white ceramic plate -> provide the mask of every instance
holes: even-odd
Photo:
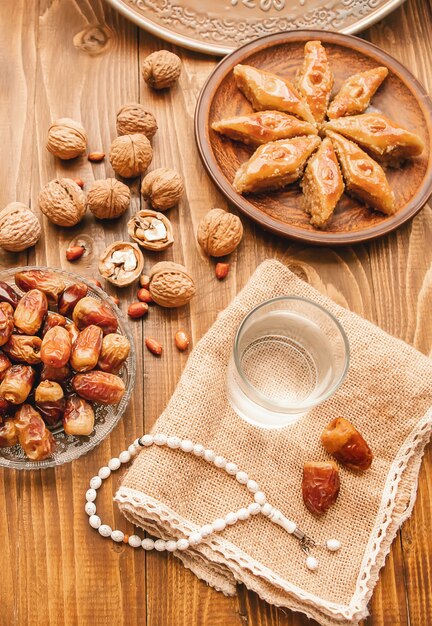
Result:
[[[258,37],[278,32],[305,28],[337,31],[347,34],[353,34],[365,29],[381,19],[405,1],[402,0],[203,0],[107,0],[117,10],[143,28],[168,41],[190,49],[221,56],[228,54],[240,46]]]

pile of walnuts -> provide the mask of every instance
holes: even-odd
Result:
[[[40,211],[51,223],[63,228],[74,227],[82,221],[89,211],[97,220],[117,220],[127,213],[131,204],[131,191],[127,180],[142,176],[141,193],[149,208],[137,212],[128,222],[128,233],[135,243],[118,241],[112,244],[100,255],[99,270],[108,281],[119,287],[126,286],[139,279],[144,263],[142,250],[163,251],[174,244],[172,224],[164,212],[178,205],[185,191],[183,179],[175,169],[161,167],[147,172],[153,158],[152,142],[158,130],[157,118],[140,103],[127,103],[118,110],[116,121],[117,137],[113,140],[109,150],[109,161],[114,171],[123,181],[113,177],[97,179],[85,192],[82,178],[57,178],[48,182],[41,190],[38,203]],[[148,283],[137,293],[138,301],[129,306],[129,317],[137,319],[148,313],[148,304],[152,302],[167,308],[182,306],[192,298],[196,290],[193,278],[184,266],[169,261],[155,264],[149,274]],[[243,227],[238,217],[221,209],[211,209],[199,224],[197,239],[203,251],[212,258],[229,255],[241,242]],[[106,158],[103,151],[89,151],[89,137],[81,123],[66,116],[53,121],[48,131],[47,150],[61,160],[71,160],[86,154],[90,163],[100,163]],[[9,251],[18,252],[36,244],[41,235],[41,225],[36,215],[22,203],[13,202],[0,212],[0,246]],[[178,56],[166,50],[160,50],[149,55],[142,64],[143,79],[150,88],[157,90],[170,89],[177,81],[181,73],[181,62]],[[66,251],[66,259],[71,263],[86,255],[85,236],[74,240]],[[216,263],[216,276],[221,280],[228,275],[229,263]]]

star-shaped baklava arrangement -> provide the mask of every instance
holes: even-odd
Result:
[[[233,72],[237,86],[252,105],[255,113],[215,122],[211,125],[215,131],[257,148],[250,159],[241,165],[234,178],[233,187],[239,194],[253,194],[282,188],[299,180],[303,191],[306,211],[310,214],[312,225],[321,229],[329,221],[344,190],[358,198],[368,206],[390,216],[396,211],[394,195],[390,187],[383,167],[396,167],[406,159],[420,155],[424,149],[424,143],[419,136],[401,127],[381,113],[364,113],[373,96],[388,74],[388,69],[382,66],[355,74],[346,80],[335,97],[330,101],[334,78],[326,52],[320,41],[310,41],[305,44],[303,65],[297,75],[295,86],[285,78],[248,65],[237,65]]]

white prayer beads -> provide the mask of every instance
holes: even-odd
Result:
[[[91,478],[86,495],[85,511],[89,517],[89,525],[98,531],[101,536],[109,538],[118,543],[123,542],[134,548],[140,547],[145,550],[168,551],[168,552],[183,551],[198,545],[204,540],[208,539],[212,534],[224,531],[227,527],[235,525],[239,520],[244,521],[260,513],[274,523],[279,525],[287,532],[299,540],[302,548],[307,554],[314,542],[298,529],[296,523],[284,516],[281,512],[268,502],[265,494],[260,488],[257,482],[249,478],[246,472],[239,470],[237,464],[230,462],[210,449],[186,439],[181,439],[175,436],[169,436],[161,433],[154,435],[144,435],[115,457],[110,460],[107,465],[100,468],[97,475]],[[173,450],[179,450],[187,454],[192,453],[231,475],[253,495],[254,501],[237,511],[227,513],[224,518],[218,518],[195,531],[191,532],[187,538],[164,540],[160,539],[156,540],[148,538],[141,539],[138,535],[127,536],[121,531],[102,523],[100,517],[96,515],[96,505],[97,491],[106,479],[123,464],[129,463],[139,449],[150,447],[154,444],[161,446],[166,446]],[[318,560],[309,554],[306,560],[306,567],[313,572],[318,568]],[[336,539],[329,539],[326,543],[327,549],[332,552],[339,550],[342,544]]]

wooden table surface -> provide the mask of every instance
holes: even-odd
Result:
[[[370,244],[332,250],[299,245],[273,237],[244,218],[245,236],[240,248],[231,257],[231,271],[225,283],[215,281],[213,262],[202,256],[194,238],[199,219],[213,206],[226,207],[225,201],[214,188],[201,165],[194,142],[193,119],[196,98],[216,59],[178,49],[184,68],[179,85],[168,93],[152,93],[140,78],[139,65],[148,53],[168,45],[139,30],[100,0],[2,0],[0,10],[0,155],[0,207],[16,199],[36,208],[40,187],[57,176],[80,176],[89,187],[93,180],[113,175],[108,161],[91,165],[85,158],[61,163],[44,148],[50,120],[67,115],[82,122],[88,132],[91,149],[107,151],[115,134],[115,112],[127,101],[141,101],[156,115],[160,128],[154,140],[153,167],[172,166],[180,170],[186,180],[186,198],[169,213],[176,233],[176,245],[165,253],[146,256],[146,271],[153,262],[165,259],[183,263],[194,272],[199,291],[189,306],[171,312],[153,307],[146,321],[130,323],[139,349],[137,383],[133,400],[119,426],[97,449],[76,462],[57,469],[30,473],[0,470],[0,525],[2,537],[0,553],[0,625],[75,625],[236,626],[247,624],[274,626],[299,626],[309,621],[303,616],[271,607],[241,586],[236,597],[224,597],[197,579],[170,555],[139,551],[107,541],[90,529],[84,510],[84,494],[90,477],[112,456],[154,423],[173,391],[187,358],[173,347],[173,335],[180,326],[188,330],[196,343],[264,258],[277,257],[330,297],[428,354],[432,347],[431,297],[432,293],[432,204],[425,206],[415,219],[391,235]],[[418,496],[413,514],[395,541],[370,605],[371,615],[366,624],[426,626],[432,623],[432,457],[429,445],[420,474]],[[126,218],[106,226],[90,217],[73,229],[59,229],[43,220],[44,235],[36,248],[21,254],[0,253],[1,267],[38,263],[75,270],[88,278],[97,275],[97,260],[107,243],[127,237]],[[362,34],[401,61],[432,91],[432,10],[429,0],[410,0],[379,24]],[[132,528],[112,505],[113,484],[107,484],[99,495],[98,505],[105,520],[131,532]],[[65,248],[77,236],[85,237],[91,252],[72,267],[65,259]],[[141,348],[144,334],[157,337],[165,347],[160,361]],[[131,213],[140,208],[139,181],[134,181]],[[123,310],[134,297],[134,288],[119,292]]]

